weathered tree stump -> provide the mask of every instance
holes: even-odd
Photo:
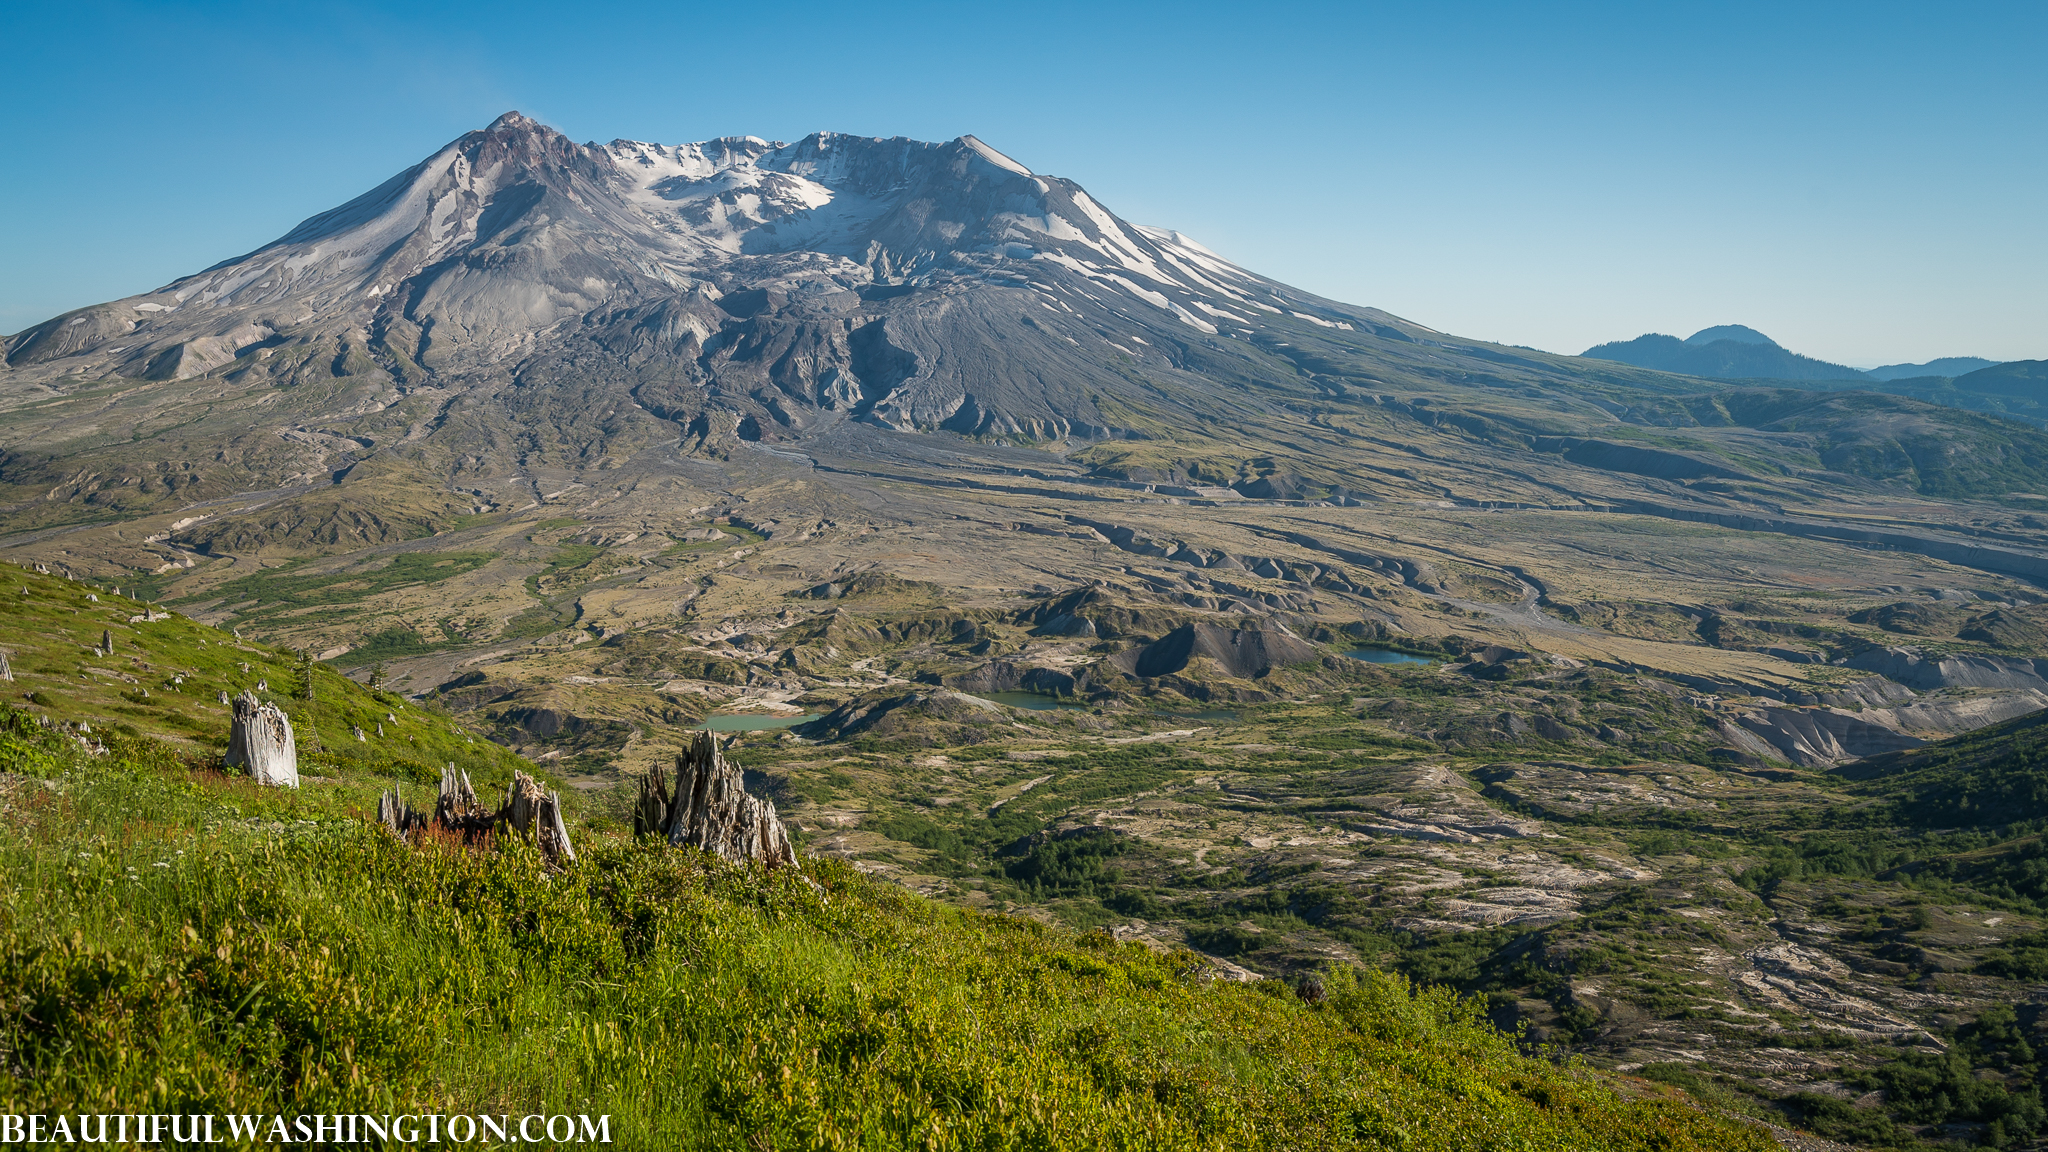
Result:
[[[442,773],[433,822],[448,830],[461,834],[466,840],[487,835],[497,823],[498,814],[484,807],[478,798],[465,772],[459,771],[451,761]]]
[[[504,823],[521,835],[531,835],[545,856],[553,863],[573,862],[576,857],[563,820],[559,794],[545,792],[537,780],[521,772],[515,772],[506,803],[500,814]]]
[[[487,809],[478,798],[467,775],[451,762],[443,771],[435,807],[431,816],[407,806],[396,784],[379,798],[377,821],[402,840],[412,841],[415,830],[431,829],[473,845],[498,832],[531,836],[548,862],[557,866],[574,862],[576,856],[566,828],[558,795],[546,792],[538,781],[522,772],[515,772],[504,805],[496,810]]]
[[[429,817],[406,804],[398,786],[394,784],[393,789],[379,796],[378,822],[404,841],[413,830],[429,825]]]
[[[669,813],[672,794],[666,772],[661,763],[657,760],[640,780],[639,793],[634,808],[634,827],[636,837],[659,835],[666,838],[669,822]]]
[[[14,678],[6,651],[0,653],[0,681],[12,682]]]
[[[233,722],[225,762],[228,767],[244,767],[259,784],[297,788],[299,784],[295,742],[289,718],[276,706],[261,703],[253,693],[245,692],[233,702]]]
[[[772,803],[745,792],[740,769],[724,761],[716,738],[711,732],[698,732],[687,751],[677,758],[674,791],[668,795],[665,774],[658,767],[642,779],[641,792],[635,807],[636,832],[663,836],[672,845],[698,847],[732,861],[755,860],[772,867],[798,863],[793,847]]]
[[[522,772],[515,771],[508,788],[505,804],[500,811],[514,831],[525,834],[532,828],[539,805],[545,794],[538,781]]]

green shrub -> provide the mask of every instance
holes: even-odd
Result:
[[[576,865],[551,875],[526,845],[408,847],[357,816],[383,779],[376,764],[361,778],[287,792],[198,768],[147,742],[119,741],[109,757],[85,758],[17,713],[0,726],[10,817],[0,844],[0,1104],[0,1111],[276,1112],[535,1111],[544,1103],[609,1115],[619,1144],[632,1148],[1259,1149],[1767,1149],[1767,1137],[1673,1099],[1629,1099],[1584,1070],[1526,1058],[1455,992],[1348,967],[1324,974],[1321,1004],[1210,978],[1196,959],[939,904],[827,860],[770,873],[620,835],[589,838]],[[1054,853],[1040,878],[1059,883],[1059,865],[1107,855]]]

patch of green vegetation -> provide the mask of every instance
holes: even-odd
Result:
[[[508,514],[501,511],[465,514],[453,517],[449,530],[451,532],[459,532],[478,525],[498,523],[506,519]]]
[[[573,609],[567,613],[551,604],[542,604],[527,609],[510,618],[498,639],[505,640],[530,639],[548,635],[574,624]]]
[[[1123,854],[1128,847],[1122,836],[1101,830],[1083,830],[1077,834],[1046,839],[1031,845],[1003,866],[1003,872],[1037,898],[1109,895],[1121,884],[1121,873],[1107,865],[1108,860]]]
[[[1353,731],[1292,734],[1287,737],[1291,745],[1301,748],[1327,751],[1361,749],[1378,749],[1434,753],[1440,750],[1436,744],[1414,739],[1362,730]]]
[[[388,660],[427,654],[462,646],[464,642],[459,640],[434,640],[405,625],[397,625],[372,634],[336,661],[351,668]]]
[[[236,607],[236,620],[259,620],[292,610],[318,606],[344,606],[340,615],[348,615],[353,604],[400,589],[438,583],[474,571],[496,558],[492,552],[417,552],[394,555],[386,566],[364,572],[311,573],[296,575],[309,561],[298,561],[224,582],[201,595],[172,602],[179,605],[214,599]]]
[[[661,552],[662,556],[686,555],[695,552],[726,549],[735,547],[758,545],[766,542],[767,537],[748,528],[730,524],[705,525],[714,528],[722,534],[719,538],[708,540],[676,540]]]
[[[2001,945],[1991,950],[1986,959],[1978,965],[1978,971],[1983,974],[2033,983],[2048,980],[2048,932],[2037,932],[2007,940]]]
[[[1803,1091],[1790,1094],[1781,1099],[1780,1104],[1802,1127],[1826,1138],[1862,1145],[1885,1147],[1913,1147],[1921,1144],[1909,1130],[1900,1128],[1882,1108],[1860,1108],[1838,1097],[1817,1092]]]
[[[914,814],[900,814],[877,822],[873,827],[876,832],[888,838],[931,850],[946,858],[963,861],[968,855],[967,846],[957,832],[927,818]]]
[[[1889,882],[1924,895],[2048,914],[2048,714],[2037,713],[1914,750],[1875,757],[1836,769],[1866,801],[1781,817],[1780,827],[1790,834],[1749,850],[1758,861],[1736,877],[1743,886],[1768,898],[1789,882],[1828,877]]]
[[[565,544],[557,547],[542,570],[526,577],[525,586],[530,595],[544,599],[592,582],[638,563],[636,558],[614,553],[606,546],[582,544]]]
[[[1258,987],[1205,980],[1194,958],[938,904],[826,860],[797,871],[739,867],[581,819],[578,862],[551,876],[525,844],[407,846],[356,815],[390,769],[374,764],[295,791],[261,788],[182,760],[154,741],[116,740],[110,757],[84,757],[64,738],[11,709],[0,714],[0,770],[16,781],[0,865],[13,880],[0,897],[0,1109],[86,1112],[113,1098],[159,1113],[422,1111],[454,1098],[478,1113],[565,1111],[608,1116],[614,1142],[636,1148],[864,1147],[1011,1148],[1528,1148],[1743,1152],[1771,1147],[1767,1135],[1675,1101],[1632,1099],[1587,1073],[1526,1056],[1454,994],[1343,966],[1323,973],[1314,1004],[1274,981]]]
[[[1883,1109],[1854,1109],[1831,1097],[1797,1094],[1786,1102],[1805,1114],[1810,1129],[1833,1138],[1895,1146],[1915,1143],[1905,1125],[1978,1125],[1976,1143],[1991,1148],[2027,1147],[2048,1123],[2048,1112],[2043,1109],[2044,1065],[2012,1006],[2000,1004],[1985,1008],[1974,1021],[1953,1030],[1946,1051],[1913,1051],[1850,1078],[1857,1087],[1884,1092]]]
[[[129,622],[145,605],[82,584],[21,570],[8,578],[30,589],[29,597],[12,596],[8,614],[0,617],[0,650],[11,652],[17,682],[31,705],[53,722],[90,724],[95,731],[123,722],[186,743],[193,751],[217,754],[227,743],[230,710],[218,698],[252,691],[285,710],[297,732],[302,773],[317,775],[374,762],[417,766],[422,779],[436,778],[440,766],[453,761],[477,778],[502,787],[518,759],[433,708],[391,693],[370,691],[323,664],[302,661],[300,653],[244,641],[175,613],[149,623]],[[94,651],[107,635],[115,642],[110,655]]]
[[[556,576],[582,568],[604,554],[608,549],[599,545],[577,544],[559,545],[538,577]]]
[[[1865,823],[1900,823],[1930,828],[1991,827],[2048,820],[2048,712],[2037,712],[1920,748],[1866,759],[1837,770],[1838,775],[1857,782],[1856,793],[1886,800],[1886,808],[1861,814]]]

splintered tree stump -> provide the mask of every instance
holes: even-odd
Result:
[[[428,817],[406,803],[399,788],[395,784],[391,790],[380,795],[377,818],[379,823],[403,840],[415,829],[426,827],[430,822]]]
[[[576,858],[564,822],[558,793],[551,793],[542,800],[536,813],[536,841],[545,856],[555,862],[573,862]]]
[[[634,808],[635,837],[658,836],[666,837],[669,823],[668,818],[671,794],[666,772],[661,763],[657,760],[640,779],[639,793]]]
[[[460,834],[466,839],[478,838],[489,833],[497,822],[498,814],[484,807],[478,798],[466,773],[461,771],[451,761],[443,771],[433,821],[443,828]]]
[[[482,806],[466,773],[450,762],[442,773],[437,800],[431,816],[408,806],[397,786],[379,797],[377,821],[402,840],[412,841],[415,830],[428,829],[473,845],[495,833],[508,832],[532,838],[549,864],[559,865],[575,862],[576,856],[566,827],[558,794],[548,793],[537,780],[522,772],[515,772],[504,805],[495,811]]]
[[[242,767],[260,784],[297,788],[299,784],[294,736],[289,719],[277,706],[261,703],[253,693],[245,692],[234,700],[232,727],[225,763],[229,767]]]
[[[669,795],[665,775],[658,767],[643,779],[634,815],[637,832],[663,836],[672,845],[697,847],[736,862],[756,860],[770,867],[798,864],[796,855],[772,802],[746,793],[739,769],[723,760],[716,737],[708,731],[697,733],[687,751],[677,758],[674,791]]]
[[[537,780],[522,772],[515,771],[505,806],[499,814],[504,823],[522,836],[531,835],[546,857],[554,863],[573,862],[576,858],[562,817],[559,793],[547,793]]]
[[[515,771],[508,788],[506,802],[499,812],[514,831],[525,834],[533,827],[540,801],[544,798],[544,792],[538,781],[522,772]]]

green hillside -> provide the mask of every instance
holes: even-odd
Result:
[[[214,692],[295,683],[293,658],[179,619],[125,625],[142,608],[58,579],[27,575],[21,612],[0,625],[22,695],[0,710],[0,866],[11,879],[0,905],[0,1109],[9,1112],[301,1113],[439,1111],[606,1113],[618,1144],[644,1148],[1292,1148],[1741,1149],[1773,1146],[1763,1130],[1710,1116],[1667,1088],[1626,1089],[1572,1065],[1523,1055],[1470,1004],[1380,973],[1340,967],[1301,983],[1219,981],[1199,958],[932,902],[833,862],[770,874],[632,839],[603,803],[590,802],[572,823],[582,860],[550,875],[525,845],[406,847],[363,818],[381,787],[453,758],[488,780],[519,762],[438,716],[315,670],[310,701],[278,693],[319,745],[302,759],[303,789],[269,790],[214,767],[225,728]],[[383,710],[388,736],[360,742],[340,734]],[[113,660],[84,650],[120,616]]]
[[[386,776],[422,782],[438,780],[441,766],[453,762],[480,785],[504,786],[514,766],[533,767],[439,713],[394,693],[371,690],[293,652],[254,643],[103,587],[10,568],[0,589],[7,616],[0,639],[19,686],[15,701],[32,712],[68,724],[85,724],[87,737],[151,735],[190,755],[225,747],[231,709],[219,699],[252,689],[290,714],[297,737],[302,775],[374,770]]]

